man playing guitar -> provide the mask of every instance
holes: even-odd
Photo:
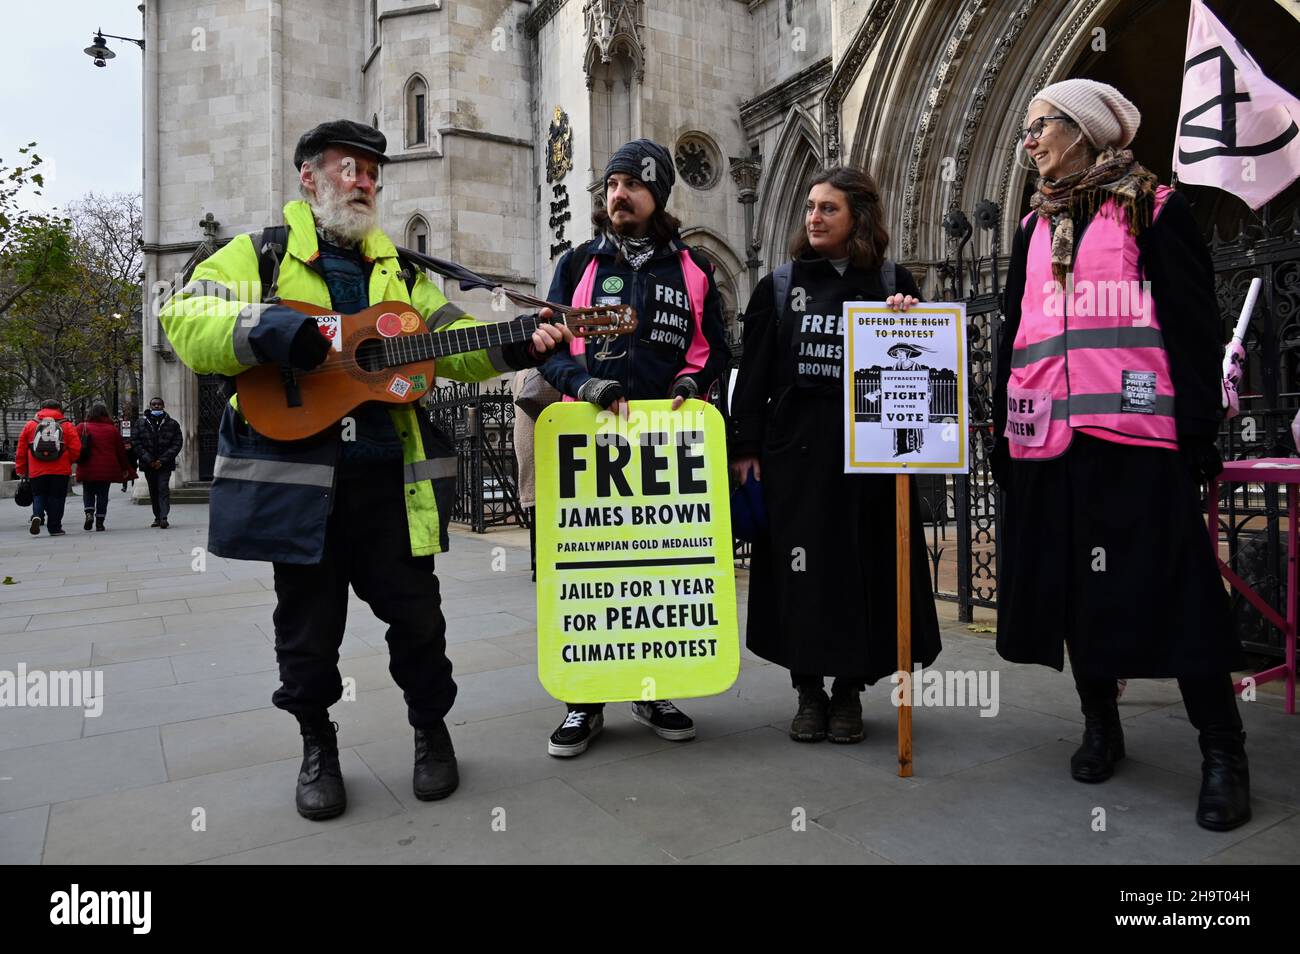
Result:
[[[296,789],[297,812],[311,820],[335,817],[347,808],[334,725],[327,711],[343,694],[337,663],[346,620],[349,585],[387,625],[391,673],[403,691],[415,737],[414,794],[423,801],[447,797],[459,784],[454,750],[444,719],[456,697],[433,554],[444,552],[457,467],[453,443],[410,403],[366,402],[335,426],[304,440],[274,440],[254,430],[240,412],[237,393],[223,411],[210,505],[209,551],[222,557],[272,561],[277,602],[273,618],[281,684],[272,702],[298,717],[305,751]],[[377,226],[376,182],[387,141],[377,129],[342,119],[322,124],[301,137],[294,155],[303,198],[284,205],[284,247],[264,239],[271,231],[238,236],[197,267],[190,282],[161,307],[160,319],[178,356],[196,372],[235,376],[267,363],[282,367],[287,384],[321,366],[334,345],[314,318],[278,301],[292,299],[349,316],[383,302],[410,303],[400,315],[384,314],[401,328],[378,327],[378,334],[451,331],[483,324],[465,315],[418,269],[403,268],[394,245]],[[543,323],[524,341],[439,358],[438,375],[474,382],[537,364],[572,335],[566,327]],[[426,389],[434,382],[412,374],[401,390]],[[272,256],[271,288],[263,287],[267,255]]]

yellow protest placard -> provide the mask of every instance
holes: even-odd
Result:
[[[675,413],[667,400],[632,402],[626,420],[584,402],[551,404],[539,417],[535,429],[538,672],[545,690],[566,702],[606,702],[688,698],[720,693],[733,685],[740,665],[724,426],[719,412],[701,400],[688,401]]]

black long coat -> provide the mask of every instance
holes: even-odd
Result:
[[[895,476],[844,474],[842,383],[828,373],[838,360],[831,351],[818,376],[800,375],[797,353],[801,340],[833,347],[838,335],[806,336],[793,304],[802,290],[806,314],[840,316],[844,301],[885,299],[879,271],[849,267],[842,277],[826,259],[795,261],[790,293],[777,321],[771,275],[760,280],[744,316],[744,355],[732,402],[729,432],[729,456],[759,456],[770,533],[754,545],[750,575],[747,645],[755,654],[802,674],[856,678],[871,684],[897,671]],[[911,573],[913,661],[930,665],[940,653],[940,640],[916,490],[913,480]],[[899,266],[895,290],[921,297],[911,274]]]
[[[1180,451],[1120,444],[1076,433],[1066,453],[1052,460],[1009,460],[1006,437],[999,438],[994,458],[1007,499],[1001,535],[997,649],[1005,660],[1063,668],[1065,646],[1075,673],[1086,677],[1148,678],[1221,674],[1245,664],[1240,643],[1232,633],[1229,600],[1216,565],[1202,510],[1200,484],[1188,460],[1195,448],[1213,441],[1221,418],[1220,379],[1224,332],[1218,312],[1211,259],[1184,195],[1173,193],[1158,218],[1136,239],[1140,264],[1149,282],[1169,362]],[[994,404],[996,434],[1003,434],[1013,343],[1019,327],[1029,244],[1024,226],[1017,231],[1010,256]],[[1075,223],[1076,248],[1090,222],[1081,209]]]

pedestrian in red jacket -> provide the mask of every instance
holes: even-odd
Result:
[[[30,524],[31,535],[38,535],[42,524],[48,520],[48,531],[51,536],[63,535],[62,522],[72,464],[80,455],[81,439],[74,425],[63,418],[61,402],[47,399],[35,419],[26,424],[21,434],[15,459],[15,472],[21,477],[29,477],[33,496],[33,514]]]
[[[77,465],[77,482],[83,484],[84,529],[90,531],[93,523],[95,531],[104,531],[110,484],[125,480],[130,468],[125,446],[117,426],[108,414],[107,407],[102,403],[96,403],[91,408],[89,416],[78,428],[83,447],[83,457]]]

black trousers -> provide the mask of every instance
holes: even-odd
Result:
[[[1240,733],[1242,725],[1230,674],[1225,672],[1220,674],[1179,677],[1178,682],[1189,721],[1202,734]],[[1118,687],[1116,678],[1076,677],[1076,688],[1082,701],[1112,702],[1117,697]]]
[[[155,518],[162,520],[168,519],[170,507],[170,494],[169,481],[171,470],[163,468],[156,470],[146,467],[144,473],[148,488],[152,508]]]
[[[832,695],[844,695],[863,692],[866,687],[865,677],[856,678],[836,676],[832,684]],[[824,676],[792,672],[791,675],[792,687],[796,689],[805,688],[823,688]]]
[[[446,629],[433,557],[411,556],[400,464],[384,464],[357,475],[340,474],[328,523],[322,563],[311,565],[274,563],[274,584],[278,600],[274,614],[275,642],[282,685],[272,695],[275,706],[309,718],[321,718],[342,695],[342,680],[338,669],[339,649],[345,630],[349,585],[388,627],[389,671],[403,691],[412,727],[435,727],[451,709],[457,693],[446,653]]]

